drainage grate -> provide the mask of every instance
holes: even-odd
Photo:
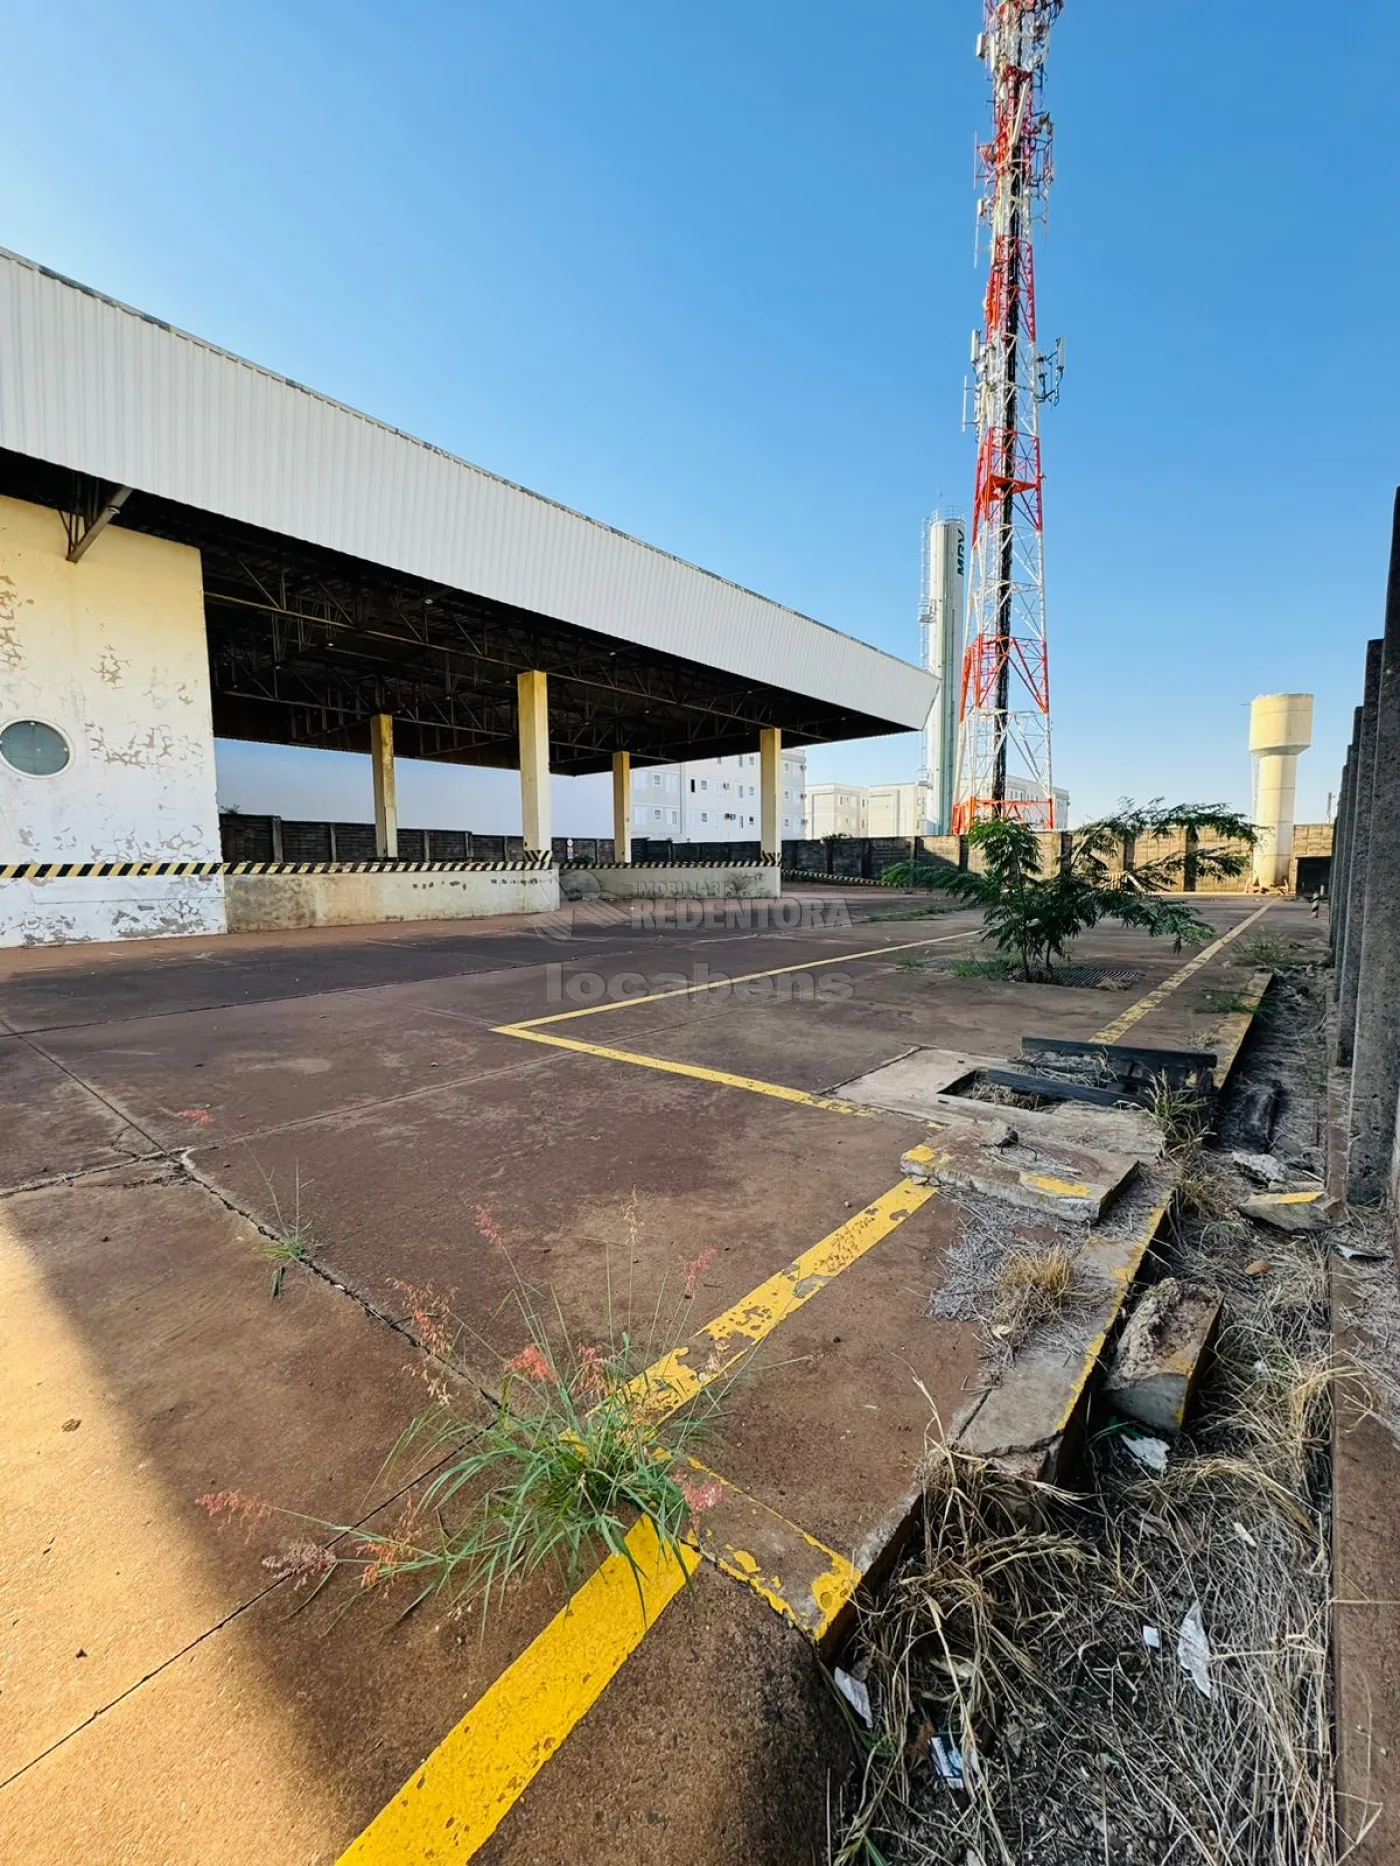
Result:
[[[1141,981],[1142,973],[1137,970],[1108,966],[1073,965],[1057,968],[1055,976],[1056,982],[1064,986],[1110,990],[1128,990]]]

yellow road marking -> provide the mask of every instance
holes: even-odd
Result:
[[[726,976],[709,981],[494,1027],[494,1032],[567,1050],[743,1090],[794,1103],[863,1118],[873,1118],[883,1111],[853,1102],[700,1065],[544,1033],[539,1026],[680,997],[690,997],[716,989],[841,963],[854,963],[910,949],[969,937],[979,930],[974,927],[959,933],[894,944],[857,953],[842,954],[730,978]]]
[[[691,1341],[671,1351],[630,1382],[626,1391],[645,1401],[656,1419],[665,1418],[727,1373],[760,1341],[933,1197],[938,1188],[905,1179],[702,1328]],[[692,1356],[705,1355],[697,1366]]]
[[[730,1087],[738,1088],[795,1103],[864,1118],[873,1118],[884,1111],[849,1101],[704,1066],[600,1045],[540,1032],[526,1026],[504,1027],[497,1033],[511,1035],[529,1041]]]
[[[626,1537],[632,1563],[623,1554],[610,1555],[539,1635],[499,1677],[341,1857],[341,1866],[408,1866],[470,1857],[493,1833],[532,1780],[598,1698],[666,1606],[678,1595],[701,1558],[687,1547],[678,1559],[664,1551],[650,1519],[642,1518]]]
[[[1232,1070],[1273,975],[1271,971],[1261,970],[1254,973],[1240,999],[1248,1008],[1225,1016],[1212,1030],[1201,1046],[1213,1049],[1217,1055],[1216,1071],[1219,1085],[1223,1087]]]
[[[687,1460],[693,1470],[718,1484],[723,1493],[717,1503],[692,1520],[692,1538],[699,1551],[725,1573],[758,1593],[779,1615],[820,1644],[853,1599],[863,1576],[850,1560],[692,1458]]]
[[[686,997],[767,978],[812,970],[831,965],[858,962],[937,943],[946,943],[980,933],[981,928],[970,928],[952,934],[896,943],[855,953],[845,953],[732,977],[725,975],[709,981],[551,1014],[494,1028],[496,1034],[518,1035],[543,1025],[621,1010],[679,997]]]
[[[1091,1041],[1099,1043],[1116,1043],[1136,1023],[1159,1005],[1173,992],[1204,966],[1226,946],[1262,917],[1271,903],[1267,902],[1252,914],[1203,950],[1199,954],[1160,985],[1128,1008],[1118,1019],[1095,1034]]]

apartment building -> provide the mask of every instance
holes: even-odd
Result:
[[[806,836],[816,838],[838,835],[857,836],[910,836],[928,833],[929,791],[914,781],[887,785],[818,784],[807,787]],[[1057,828],[1068,827],[1070,802],[1067,790],[1055,789]],[[1007,792],[1011,796],[1029,797],[1029,785],[1010,773],[1007,778]],[[1045,828],[1043,809],[1025,818],[1033,828]]]
[[[632,834],[681,842],[757,840],[761,833],[759,805],[759,753],[747,753],[634,770],[632,777]],[[781,835],[799,838],[804,832],[807,790],[805,749],[782,753]]]

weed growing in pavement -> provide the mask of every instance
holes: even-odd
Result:
[[[957,910],[951,906],[940,902],[931,904],[916,904],[878,913],[873,913],[867,916],[869,922],[886,921],[910,921],[945,916]]]
[[[1255,999],[1240,991],[1227,988],[1210,988],[1201,995],[1200,1010],[1211,1015],[1260,1015],[1264,1007],[1256,1003]]]
[[[1308,968],[1319,961],[1323,955],[1322,947],[1306,946],[1296,941],[1260,935],[1247,943],[1236,946],[1230,961],[1235,965],[1252,969],[1265,969],[1284,972]]]
[[[1016,976],[1017,968],[1012,959],[994,956],[980,959],[968,957],[956,960],[947,970],[954,976],[969,978],[973,977],[1000,980],[1009,980]]]
[[[273,1182],[264,1174],[273,1203],[276,1220],[276,1232],[259,1240],[259,1254],[270,1266],[270,1297],[276,1301],[281,1295],[287,1267],[291,1264],[311,1262],[316,1246],[310,1227],[301,1215],[301,1183],[298,1169],[295,1175],[292,1212],[289,1220],[285,1218]]]
[[[641,1326],[635,1326],[631,1285],[615,1307],[610,1271],[607,1276],[605,1329],[600,1341],[580,1341],[571,1333],[556,1298],[543,1296],[520,1276],[491,1213],[482,1206],[475,1215],[478,1232],[510,1265],[514,1285],[508,1307],[527,1338],[514,1354],[499,1357],[500,1389],[488,1422],[459,1402],[460,1386],[450,1379],[430,1378],[433,1405],[404,1432],[389,1462],[413,1461],[431,1472],[398,1525],[389,1533],[350,1532],[363,1588],[403,1582],[416,1589],[410,1608],[429,1596],[443,1594],[458,1606],[478,1602],[484,1616],[504,1589],[552,1565],[570,1588],[593,1557],[618,1554],[634,1562],[625,1538],[637,1518],[649,1518],[665,1552],[674,1559],[695,1517],[718,1501],[723,1488],[689,1456],[713,1425],[723,1385],[707,1386],[677,1413],[675,1391],[662,1372],[691,1331],[691,1303],[716,1253],[707,1249],[686,1265],[679,1293],[669,1297],[665,1284]],[[482,1341],[442,1297],[410,1288],[410,1312],[424,1346],[455,1373],[464,1373],[463,1340]],[[628,1265],[637,1257],[636,1217],[629,1212]]]
[[[1204,1111],[1199,1097],[1192,1090],[1173,1087],[1164,1075],[1154,1078],[1146,1111],[1162,1133],[1168,1153],[1180,1153],[1198,1145],[1204,1135],[1206,1126]]]

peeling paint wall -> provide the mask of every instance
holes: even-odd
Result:
[[[71,752],[67,768],[51,776],[27,776],[0,759],[0,861],[219,860],[220,847],[200,559],[196,550],[109,526],[77,564],[66,562],[67,536],[59,513],[0,497],[0,730],[16,719],[38,719],[62,732]],[[130,877],[0,884],[0,946],[224,931],[223,891],[219,880]]]

